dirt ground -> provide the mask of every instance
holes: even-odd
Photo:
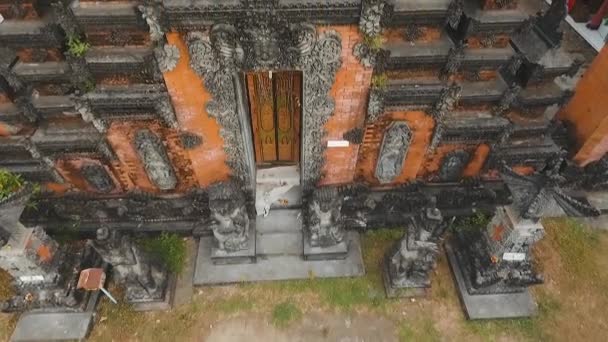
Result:
[[[478,321],[467,321],[463,314],[445,256],[441,256],[433,276],[432,288],[426,298],[391,300],[385,299],[381,280],[380,263],[384,252],[400,236],[400,232],[382,230],[364,234],[362,240],[367,273],[364,277],[348,279],[316,279],[313,274],[308,280],[234,285],[230,286],[194,288],[192,300],[167,312],[157,313],[136,313],[124,304],[116,306],[103,299],[95,327],[90,336],[90,341],[198,341],[221,342],[244,341],[250,342],[267,341],[509,341],[605,341],[608,334],[608,253],[608,232],[591,230],[572,219],[544,220],[547,235],[535,250],[539,267],[545,277],[545,284],[534,287],[533,294],[539,304],[539,316],[529,319]],[[16,318],[10,315],[1,315],[0,320],[0,340],[7,340]]]

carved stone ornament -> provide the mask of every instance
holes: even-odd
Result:
[[[244,157],[245,144],[240,133],[240,124],[236,108],[236,97],[233,78],[240,71],[272,68],[301,70],[304,75],[303,89],[302,160],[303,186],[307,187],[314,186],[320,177],[323,163],[325,145],[321,141],[325,133],[323,127],[334,110],[334,100],[328,95],[341,63],[342,40],[337,32],[330,30],[317,34],[313,25],[303,23],[290,25],[269,15],[267,17],[257,17],[256,21],[246,21],[237,27],[225,24],[219,24],[212,27],[209,36],[199,32],[190,32],[187,37],[192,69],[204,80],[205,86],[214,97],[206,104],[208,113],[218,121],[222,127],[221,133],[225,143],[225,148],[228,158],[227,162],[232,169],[237,180],[249,185],[251,176]]]
[[[449,76],[453,74],[459,70],[461,66],[464,59],[464,52],[467,44],[461,44],[451,48],[448,54],[448,57],[446,63],[440,72],[440,78],[445,81]]]
[[[563,35],[560,25],[566,17],[568,12],[567,7],[567,0],[554,0],[550,5],[549,9],[537,18],[535,27],[536,31],[551,48],[560,46]]]
[[[457,29],[461,19],[464,9],[464,0],[452,0],[448,8],[448,12],[446,18],[446,24],[450,26],[453,29]]]
[[[159,137],[148,129],[142,129],[136,132],[134,143],[138,154],[151,181],[161,190],[170,190],[175,188],[177,184],[177,179],[166,151]]]
[[[336,245],[344,240],[344,234],[343,223],[341,219],[342,198],[335,187],[320,187],[313,191],[312,199],[309,203],[308,214],[309,214],[308,223],[310,245],[314,247],[328,247]]]
[[[407,24],[403,32],[405,40],[408,41],[415,41],[419,39],[424,35],[424,31],[423,30],[419,25],[413,24]]]
[[[53,9],[56,20],[65,32],[67,37],[76,37],[80,36],[81,31],[79,27],[78,23],[69,5],[69,1],[58,1],[51,4]]]
[[[234,182],[228,181],[229,182],[217,183],[209,187],[209,206],[212,221],[211,225],[217,248],[221,251],[229,253],[247,249],[248,245],[250,221],[247,212],[244,198],[244,194]]]
[[[467,151],[461,150],[449,152],[443,159],[439,171],[439,180],[446,182],[454,182],[460,180],[463,172],[470,159],[470,155]]]
[[[95,163],[87,163],[81,167],[80,171],[83,176],[89,185],[99,192],[106,193],[111,192],[115,187],[114,183],[103,166]]]
[[[183,132],[185,133],[180,134],[180,139],[182,146],[186,149],[193,149],[199,146],[203,143],[203,138],[200,136],[196,134],[188,132]]]
[[[406,228],[406,233],[404,237],[398,241],[387,256],[388,270],[390,282],[390,286],[396,288],[425,288],[430,286],[430,275],[436,264],[436,260],[439,253],[439,243],[446,230],[447,226],[444,222],[440,211],[436,208],[427,208],[420,214],[412,217]]]
[[[365,131],[364,129],[359,127],[356,127],[348,131],[343,134],[343,139],[348,141],[354,144],[361,144],[363,141]]]
[[[353,48],[353,54],[365,67],[370,68],[374,67],[377,61],[377,52],[372,50],[368,45],[362,42],[358,42]]]
[[[151,40],[156,42],[161,41],[164,37],[164,31],[161,25],[161,13],[160,4],[154,2],[157,1],[148,1],[149,4],[145,5],[139,5],[138,8],[142,15],[142,17],[146,22],[148,24],[150,35]]]
[[[374,88],[370,90],[369,96],[366,121],[368,124],[376,121],[384,112],[385,90]]]
[[[384,135],[377,162],[375,174],[376,178],[382,183],[389,183],[395,180],[401,173],[405,159],[406,159],[412,137],[412,133],[406,122],[402,121],[398,121],[392,123],[386,131]]]
[[[359,30],[365,35],[371,37],[378,36],[381,32],[381,22],[385,4],[385,0],[363,0],[361,6],[362,6],[359,24]]]
[[[180,52],[176,45],[169,44],[165,44],[161,47],[159,46],[154,49],[154,54],[160,70],[163,73],[171,71],[176,67],[180,57]]]
[[[443,89],[438,100],[430,111],[430,115],[435,119],[435,126],[433,135],[427,151],[427,155],[433,153],[441,140],[444,129],[444,118],[448,111],[453,109],[460,96],[461,91],[461,87],[455,84]]]
[[[516,86],[509,87],[503,94],[499,102],[492,110],[494,115],[503,115],[517,102],[517,98],[522,88],[518,85],[514,85]]]

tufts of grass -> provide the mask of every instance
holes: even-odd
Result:
[[[0,268],[0,301],[7,300],[9,299],[15,294],[14,289],[12,285],[12,278],[10,274],[4,270]]]
[[[478,212],[472,216],[462,217],[458,217],[451,226],[450,229],[453,231],[457,230],[464,231],[470,230],[471,231],[479,231],[485,229],[491,221],[492,216],[482,212]]]
[[[275,306],[272,311],[272,322],[275,326],[280,327],[285,327],[294,321],[300,318],[302,314],[300,310],[294,303],[287,301],[288,302],[283,302],[276,305]]]
[[[425,342],[432,342],[441,341],[441,335],[435,326],[434,321],[432,318],[425,315],[412,321],[402,322],[399,328],[399,341],[404,342],[416,341]]]
[[[599,271],[596,261],[592,252],[598,247],[599,239],[598,232],[583,224],[573,219],[569,219],[553,220],[550,219],[543,221],[548,237],[557,250],[566,269],[570,273],[579,276],[587,276],[594,277]]]
[[[215,310],[227,314],[232,314],[242,312],[251,311],[254,307],[254,301],[251,300],[242,296],[234,296],[215,302],[213,305]]]
[[[363,277],[349,278],[317,279],[312,274],[309,279],[289,281],[275,282],[264,285],[275,291],[292,295],[307,292],[317,294],[323,302],[331,308],[338,309],[342,311],[349,312],[357,307],[382,308],[387,301],[384,294],[381,266],[383,262],[384,254],[393,243],[403,235],[402,231],[396,230],[381,229],[369,232],[362,236],[362,246],[366,273]]]
[[[178,274],[183,270],[186,258],[186,245],[184,240],[180,236],[171,233],[163,232],[162,234],[154,238],[141,239],[140,242],[146,251],[159,259],[167,268],[171,272]]]

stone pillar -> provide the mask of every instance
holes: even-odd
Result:
[[[436,260],[439,253],[439,244],[446,230],[447,226],[440,211],[436,208],[428,208],[418,215],[411,218],[406,228],[406,233],[388,252],[384,261],[384,281],[387,297],[407,297],[424,295],[426,289],[430,287],[430,275],[436,264]]]
[[[0,250],[0,267],[8,272],[14,279],[17,287],[37,286],[43,284],[53,284],[59,279],[58,245],[55,241],[48,237],[41,227],[27,228],[18,221],[32,193],[31,185],[26,185],[10,197],[0,202],[0,230],[2,234],[2,246]]]
[[[535,315],[537,307],[528,290],[529,286],[542,283],[542,278],[534,270],[531,251],[534,244],[542,238],[544,230],[541,224],[535,220],[524,219],[513,205],[496,208],[496,214],[486,226],[475,225],[475,220],[471,220],[472,226],[458,225],[445,247],[460,298],[468,319],[486,319],[528,317]]]
[[[348,247],[345,236],[341,211],[343,198],[336,187],[327,186],[314,189],[306,202],[304,213],[305,218],[304,255],[305,260],[343,259],[347,257]]]
[[[523,292],[531,285],[542,283],[542,277],[537,274],[533,268],[531,249],[534,244],[541,239],[544,234],[543,226],[538,222],[528,219],[524,219],[513,206],[497,207],[496,214],[485,228],[479,229],[472,227],[468,229],[460,229],[454,233],[454,238],[451,242],[458,266],[462,272],[468,293],[472,295],[479,294],[498,294]]]

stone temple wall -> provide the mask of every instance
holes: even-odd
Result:
[[[504,164],[522,175],[544,170],[548,162],[563,155],[566,128],[551,114],[567,100],[571,92],[555,86],[554,78],[576,71],[577,63],[557,49],[527,51],[531,44],[512,38],[530,31],[529,15],[520,11],[514,0],[505,9],[492,1],[448,0],[409,6],[406,1],[380,0],[307,1],[301,6],[289,1],[234,1],[219,7],[203,1],[185,5],[183,1],[22,1],[12,4],[0,3],[4,21],[0,26],[0,167],[23,175],[25,179],[42,184],[44,191],[37,212],[27,211],[23,218],[41,224],[70,220],[92,227],[99,222],[124,228],[163,229],[163,222],[182,222],[172,226],[188,232],[207,217],[207,189],[216,182],[236,182],[250,200],[254,195],[254,169],[246,99],[241,76],[248,71],[297,70],[303,73],[302,182],[306,192],[318,186],[363,187],[380,192],[398,192],[413,182],[465,192],[462,180],[501,183],[500,170]],[[464,201],[460,197],[449,204],[458,207]],[[525,58],[546,54],[544,59]]]

